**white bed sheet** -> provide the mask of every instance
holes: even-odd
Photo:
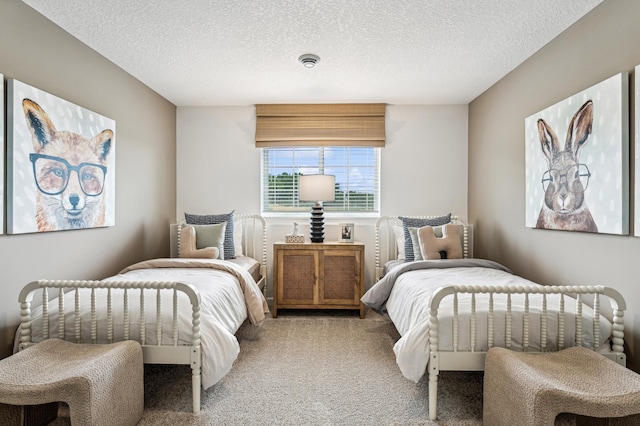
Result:
[[[228,373],[239,353],[239,343],[234,334],[247,318],[247,308],[242,291],[237,279],[230,274],[217,270],[205,270],[193,268],[165,268],[161,269],[133,270],[110,279],[123,281],[132,280],[177,281],[186,282],[194,286],[200,292],[202,360],[202,385],[205,390],[217,382]],[[178,301],[184,305],[178,309],[181,328],[181,343],[190,344],[191,332],[189,328],[191,321],[191,314],[188,299]],[[171,339],[172,328],[165,327],[164,339]],[[172,302],[168,300],[164,306],[170,308]],[[149,315],[155,315],[155,305],[153,309]]]
[[[417,383],[425,373],[429,356],[428,338],[429,330],[429,302],[434,291],[443,286],[450,285],[478,285],[529,286],[540,285],[523,278],[501,270],[479,267],[466,267],[445,269],[426,269],[405,272],[398,277],[386,303],[387,312],[401,336],[394,346],[397,362],[404,376]],[[452,330],[453,296],[447,296],[442,300],[438,314],[440,331],[439,336],[439,351],[453,351]],[[459,350],[470,351],[470,317],[471,295],[460,295],[459,300]],[[476,295],[477,334],[476,350],[487,351],[487,319],[486,310],[488,295]],[[540,350],[540,317],[541,295],[530,295],[530,325],[529,346],[530,350]],[[547,348],[553,350],[557,348],[557,326],[558,318],[556,314],[559,304],[559,297],[547,295]],[[494,301],[495,346],[504,346],[504,317],[497,312],[506,312],[506,297],[496,295]],[[523,341],[522,334],[523,315],[512,316],[512,349],[521,350]],[[585,334],[583,346],[591,347],[593,342],[592,310],[587,306],[583,306],[583,327]],[[574,336],[575,324],[573,314],[576,310],[575,299],[565,297],[566,327],[565,336]],[[600,340],[597,348],[602,351],[609,351],[608,340],[612,330],[611,323],[601,314],[600,319]],[[513,295],[512,300],[513,311],[518,306],[524,306],[524,297]],[[568,339],[564,343],[565,348],[575,344]]]
[[[239,344],[234,334],[247,317],[248,313],[243,293],[237,278],[230,274],[216,269],[192,268],[159,268],[134,270],[108,278],[107,281],[179,281],[193,285],[200,292],[201,304],[202,385],[205,390],[215,384],[228,373],[239,353]],[[191,305],[185,294],[178,292],[178,345],[191,345]],[[163,316],[162,341],[170,345],[173,340],[173,327],[171,317],[173,310],[172,291],[164,291],[161,300]],[[140,334],[139,290],[129,290],[129,306],[131,330],[131,337],[137,339]],[[91,342],[90,289],[81,289],[79,293],[82,301],[82,337],[84,341]],[[65,335],[73,337],[75,332],[74,315],[74,292],[65,293]],[[147,320],[156,318],[156,290],[145,290],[145,316]],[[124,291],[112,289],[113,301],[114,323],[116,327],[124,323],[121,297],[116,297]],[[106,333],[107,313],[100,309],[98,313],[98,343],[107,343]],[[40,321],[33,321],[32,326],[32,341],[42,340],[42,329]],[[146,344],[153,345],[157,343],[156,327],[146,327]],[[57,324],[57,300],[51,300],[50,305],[50,323]],[[95,298],[106,299],[107,289],[97,289]],[[42,317],[42,306],[33,309],[32,318]],[[58,327],[51,327],[50,337],[58,337]],[[115,337],[115,341],[123,339],[123,334],[120,330]],[[50,298],[58,295],[51,293]]]

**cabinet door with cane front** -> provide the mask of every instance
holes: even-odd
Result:
[[[347,250],[339,249],[323,250],[320,268],[321,273],[319,282],[320,286],[319,293],[320,303],[327,304],[336,304],[355,305],[359,304],[361,283],[361,251],[351,249]]]

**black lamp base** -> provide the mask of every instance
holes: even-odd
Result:
[[[317,202],[312,208],[310,226],[310,239],[312,243],[322,243],[324,240],[324,225],[323,206]]]

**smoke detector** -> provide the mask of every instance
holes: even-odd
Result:
[[[298,59],[301,64],[306,68],[310,69],[315,67],[320,60],[320,57],[316,55],[312,54],[302,54]]]

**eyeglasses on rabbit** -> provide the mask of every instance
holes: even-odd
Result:
[[[550,169],[544,172],[541,181],[544,191],[546,192],[550,185],[562,185],[564,182],[568,188],[575,192],[583,192],[587,189],[591,175],[587,165],[585,164],[580,164],[576,165],[573,165],[569,167],[566,173],[561,173],[561,171],[554,169]]]

